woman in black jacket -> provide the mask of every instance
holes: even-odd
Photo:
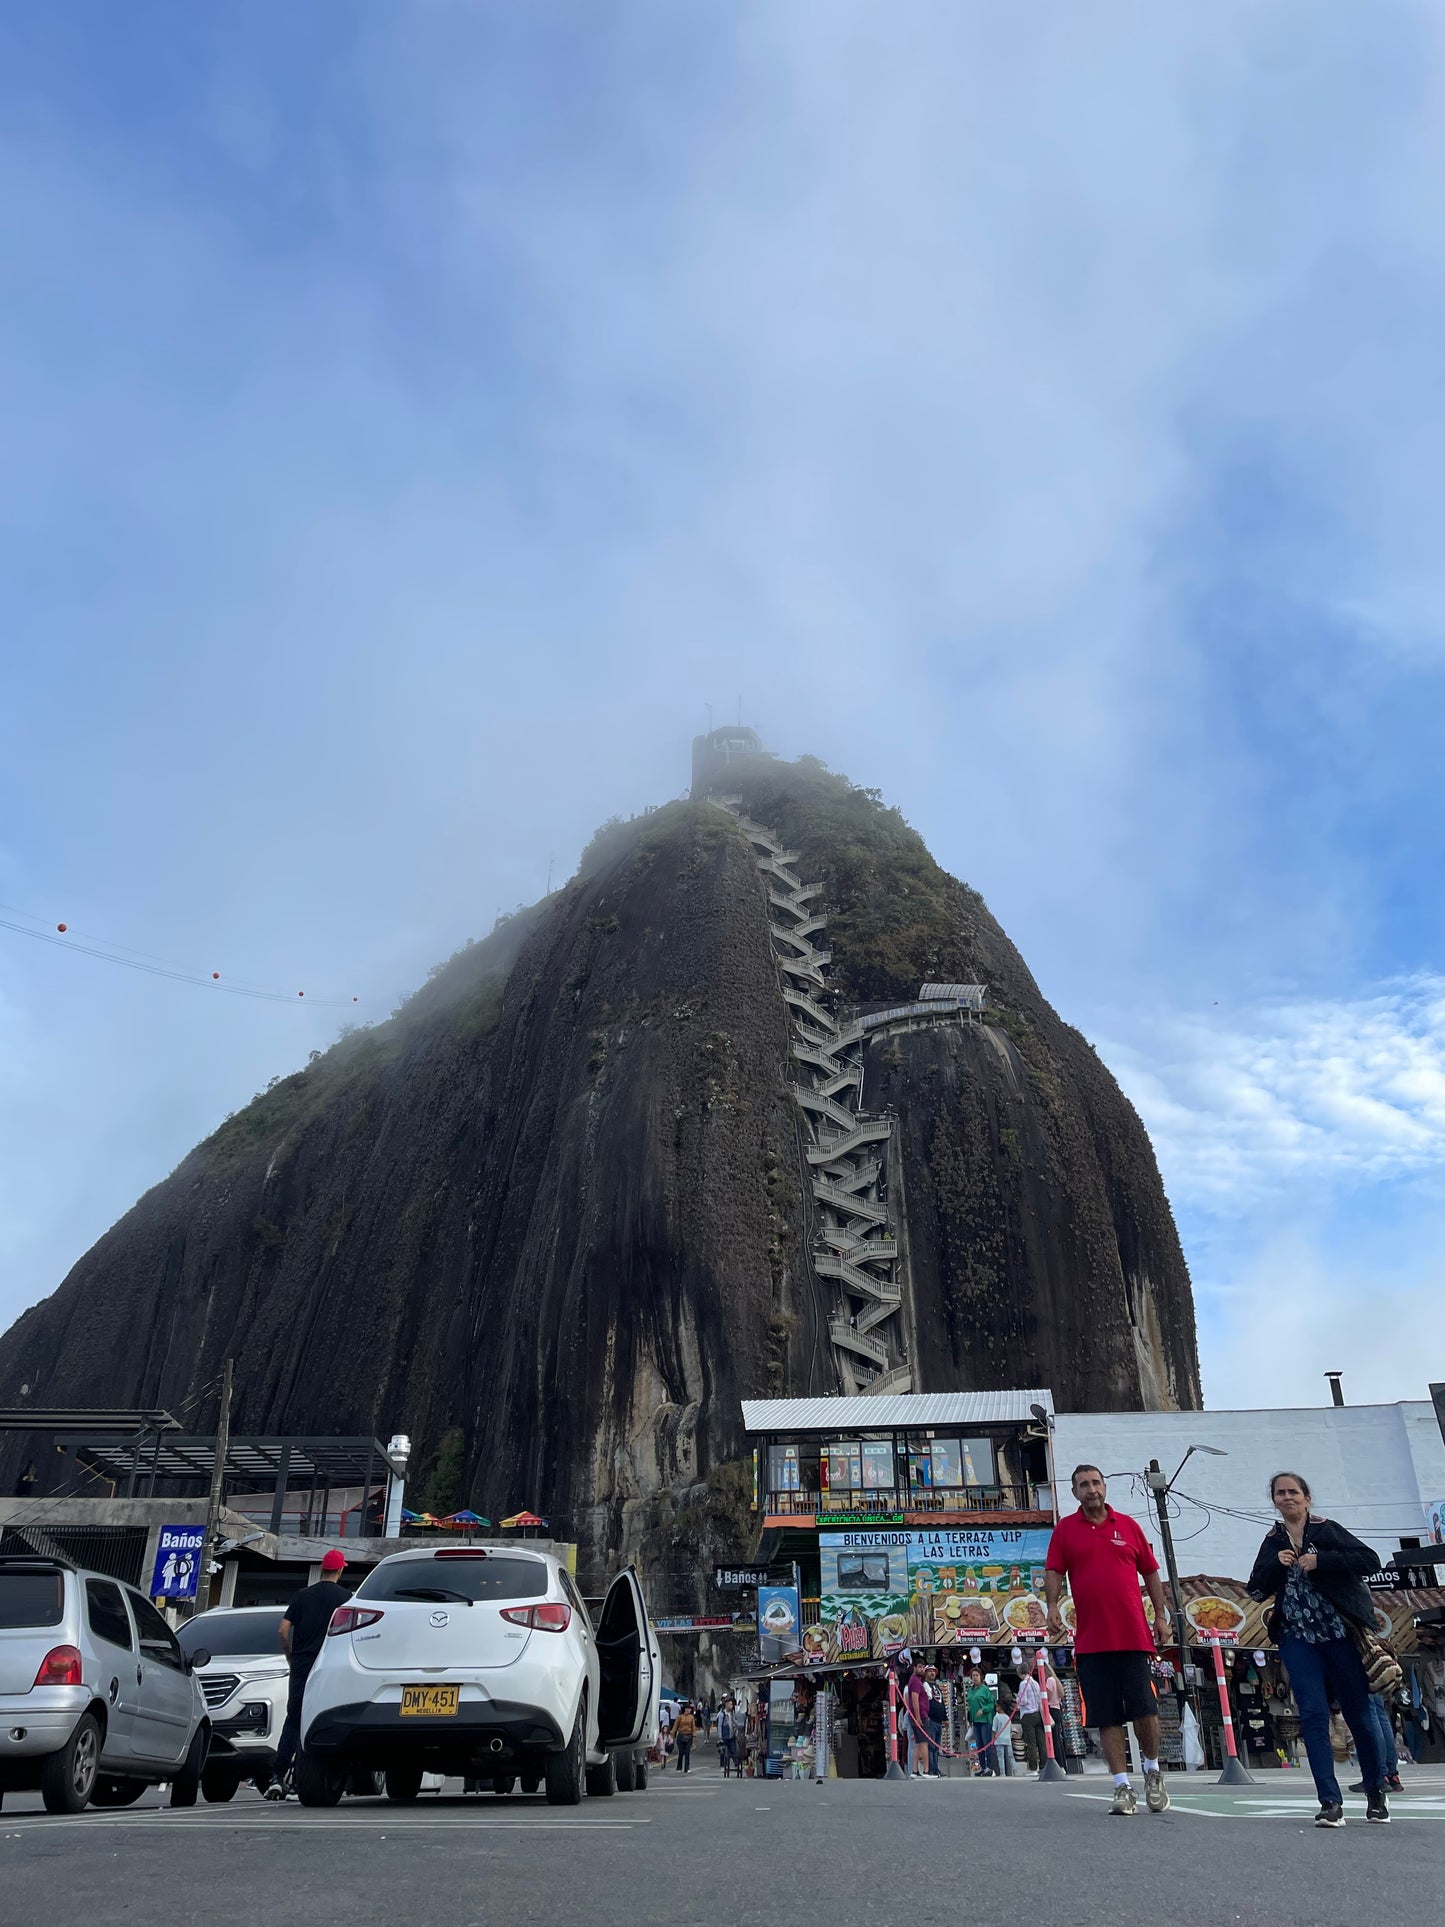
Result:
[[[1386,1823],[1390,1818],[1384,1795],[1384,1765],[1371,1713],[1368,1680],[1351,1636],[1352,1623],[1373,1628],[1374,1608],[1362,1576],[1379,1569],[1378,1555],[1341,1527],[1310,1514],[1310,1487],[1300,1475],[1281,1471],[1271,1480],[1270,1497],[1281,1517],[1260,1546],[1247,1589],[1256,1600],[1275,1599],[1266,1630],[1279,1649],[1299,1710],[1301,1731],[1321,1805],[1316,1826],[1343,1827],[1343,1803],[1329,1738],[1330,1704],[1337,1703],[1355,1742],[1367,1795],[1366,1819]]]

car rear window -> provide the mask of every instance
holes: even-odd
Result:
[[[382,1562],[363,1582],[355,1596],[371,1600],[434,1599],[439,1595],[463,1598],[472,1601],[518,1600],[544,1597],[548,1589],[548,1569],[542,1561],[504,1555],[490,1556],[447,1556]]]
[[[62,1621],[64,1603],[64,1577],[60,1572],[0,1572],[0,1630],[53,1627]]]
[[[176,1633],[183,1651],[189,1656],[197,1650],[207,1650],[216,1658],[236,1658],[250,1656],[276,1657],[282,1653],[278,1631],[284,1609],[277,1607],[229,1612],[218,1616],[202,1615],[184,1622]]]

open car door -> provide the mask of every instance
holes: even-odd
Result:
[[[596,1647],[599,1665],[598,1742],[604,1750],[637,1746],[644,1741],[655,1686],[653,1648],[642,1592],[634,1568],[628,1567],[611,1583],[596,1628]]]

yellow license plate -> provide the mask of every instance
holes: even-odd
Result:
[[[415,1716],[438,1717],[456,1716],[459,1709],[459,1687],[455,1685],[403,1685],[400,1712],[402,1717]]]

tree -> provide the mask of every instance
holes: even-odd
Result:
[[[462,1508],[466,1502],[465,1471],[465,1435],[461,1427],[450,1427],[443,1433],[425,1490],[424,1509],[436,1516],[445,1516]]]

